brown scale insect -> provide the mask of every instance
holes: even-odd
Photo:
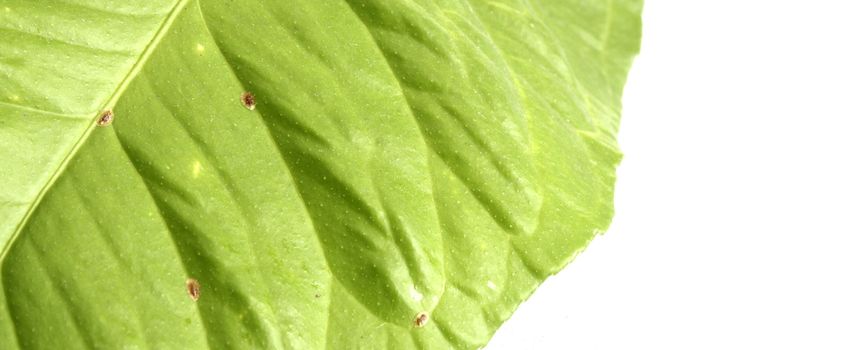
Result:
[[[113,121],[114,117],[114,114],[112,110],[104,110],[100,115],[97,121],[97,125],[100,126],[106,126],[110,125]]]
[[[414,327],[419,328],[420,328],[424,326],[428,323],[429,319],[429,315],[425,312],[421,312],[416,315],[416,316],[413,322]]]
[[[199,299],[201,290],[200,292],[201,287],[198,281],[192,278],[190,278],[186,280],[186,289],[188,294],[193,301],[197,301]]]
[[[243,92],[240,99],[242,104],[248,109],[250,110],[254,110],[256,106],[256,101],[254,95],[250,92]]]

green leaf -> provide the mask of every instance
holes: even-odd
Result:
[[[0,348],[439,348],[479,348],[546,277],[564,267],[611,219],[615,168],[621,157],[616,144],[622,86],[639,44],[641,0],[542,0],[282,1],[156,0],[129,2],[98,0],[4,0],[0,2],[0,274]],[[98,120],[110,109],[116,120],[99,128]],[[247,91],[256,105],[245,106]]]

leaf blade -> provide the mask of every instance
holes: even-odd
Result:
[[[145,344],[164,347],[191,338],[200,346],[308,347],[471,348],[483,345],[495,330],[544,278],[561,268],[609,223],[615,164],[621,159],[614,142],[622,77],[634,52],[635,27],[609,30],[600,35],[556,35],[562,23],[548,18],[544,5],[572,17],[571,7],[538,2],[422,1],[404,5],[378,1],[311,4],[268,2],[232,4],[192,1],[175,14],[174,21],[115,99],[117,120],[111,128],[95,129],[38,205],[3,264],[2,331],[24,347],[50,347],[63,338],[77,339],[79,346]],[[638,3],[621,1],[607,6],[577,4],[598,14],[584,14],[591,23],[638,17]],[[577,56],[563,52],[592,37],[611,39]],[[59,326],[66,337],[40,338],[29,329]],[[203,288],[196,303],[185,292],[185,279],[196,278]],[[238,99],[247,90],[256,96],[257,109],[249,112]],[[424,310],[432,316],[426,328],[413,328],[413,317]],[[127,288],[135,290],[153,286],[137,299],[115,294]],[[151,323],[160,313],[169,315],[167,322]],[[62,204],[89,209],[68,213]],[[118,320],[111,328],[104,325],[104,317]],[[43,294],[16,287],[36,286]],[[257,27],[242,25],[249,17]],[[36,313],[29,305],[45,305]],[[605,55],[623,47],[623,54]],[[574,66],[592,70],[583,75]]]

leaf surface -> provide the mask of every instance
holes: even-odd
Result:
[[[1,245],[0,348],[392,348],[479,348],[546,277],[564,267],[611,219],[615,167],[621,158],[616,143],[622,85],[638,47],[641,1],[427,0],[272,1],[157,0],[121,3],[103,0],[0,1],[0,240]],[[104,110],[112,110],[116,120],[108,127],[95,126]],[[187,294],[189,278],[199,282],[198,301]],[[430,316],[424,327],[413,326],[420,313]],[[253,96],[252,109],[241,102],[247,91]]]

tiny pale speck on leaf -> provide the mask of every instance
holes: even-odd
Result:
[[[107,126],[111,124],[112,123],[114,118],[114,114],[112,110],[106,110],[102,112],[97,121],[97,125],[100,126]]]
[[[256,106],[256,103],[255,98],[253,94],[249,92],[244,92],[241,96],[241,102],[246,108],[250,110],[254,110]]]
[[[419,328],[423,327],[427,324],[429,320],[429,315],[425,312],[419,312],[421,313],[417,314],[413,322],[414,326],[414,327]]]
[[[194,161],[192,171],[193,178],[198,178],[201,172],[202,168],[200,161],[196,160],[198,161]]]
[[[186,287],[188,295],[190,296],[193,301],[197,301],[199,299],[200,295],[200,285],[198,281],[192,278],[186,280]]]
[[[205,49],[205,46],[199,43],[197,43],[195,49],[198,54],[200,54],[204,53]]]

